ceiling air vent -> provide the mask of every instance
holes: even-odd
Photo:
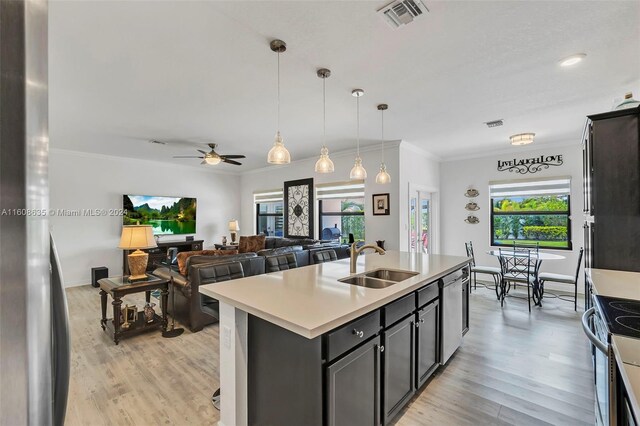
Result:
[[[411,23],[415,18],[429,11],[425,4],[420,0],[397,0],[385,6],[377,12],[382,13],[382,14],[389,25],[395,28]]]
[[[502,119],[498,119],[500,120],[496,120],[483,123],[486,124],[488,128],[498,127],[503,125],[504,123]]]

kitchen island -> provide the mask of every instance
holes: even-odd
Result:
[[[200,292],[220,301],[220,345],[221,425],[268,424],[384,424],[391,420],[440,364],[444,364],[459,345],[469,320],[464,320],[468,297],[468,258],[388,251],[385,255],[371,254],[357,258],[357,275],[383,269],[412,272],[413,276],[384,288],[367,288],[338,281],[350,276],[348,259],[202,286]]]

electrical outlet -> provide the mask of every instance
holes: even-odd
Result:
[[[231,343],[231,330],[228,326],[223,326],[223,344],[225,348],[230,349]]]

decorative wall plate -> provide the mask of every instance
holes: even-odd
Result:
[[[479,194],[479,192],[475,189],[471,188],[467,190],[464,195],[469,198],[477,197]]]
[[[466,223],[473,224],[477,224],[479,223],[479,219],[475,216],[473,215],[469,215],[465,220]]]
[[[469,211],[475,211],[479,210],[479,206],[474,202],[473,201],[466,204],[465,209]]]

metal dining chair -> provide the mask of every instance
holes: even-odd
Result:
[[[574,295],[573,299],[574,303],[574,310],[577,311],[577,290],[578,278],[582,259],[584,250],[581,246],[579,253],[575,276],[559,274],[551,273],[540,273],[538,277],[540,286],[540,297],[542,298],[544,294],[544,283],[548,281],[549,282],[554,282],[566,284],[570,284],[574,286]],[[562,301],[567,299],[562,299],[558,296]]]
[[[500,296],[501,306],[503,306],[505,297],[509,291],[511,283],[516,284],[522,284],[527,286],[527,298],[529,313],[531,310],[532,288],[536,292],[535,287],[536,283],[535,270],[535,265],[532,264],[531,250],[527,249],[511,249],[503,251],[500,247],[499,252],[499,260],[501,268],[501,287]]]
[[[501,271],[499,267],[484,266],[476,265],[473,246],[471,241],[465,244],[466,253],[468,257],[472,259],[471,268],[471,272],[473,275],[474,291],[477,287],[476,280],[477,278],[476,273],[491,275],[495,283],[496,287],[496,295],[499,300],[499,292],[498,288],[500,284],[501,278]]]

